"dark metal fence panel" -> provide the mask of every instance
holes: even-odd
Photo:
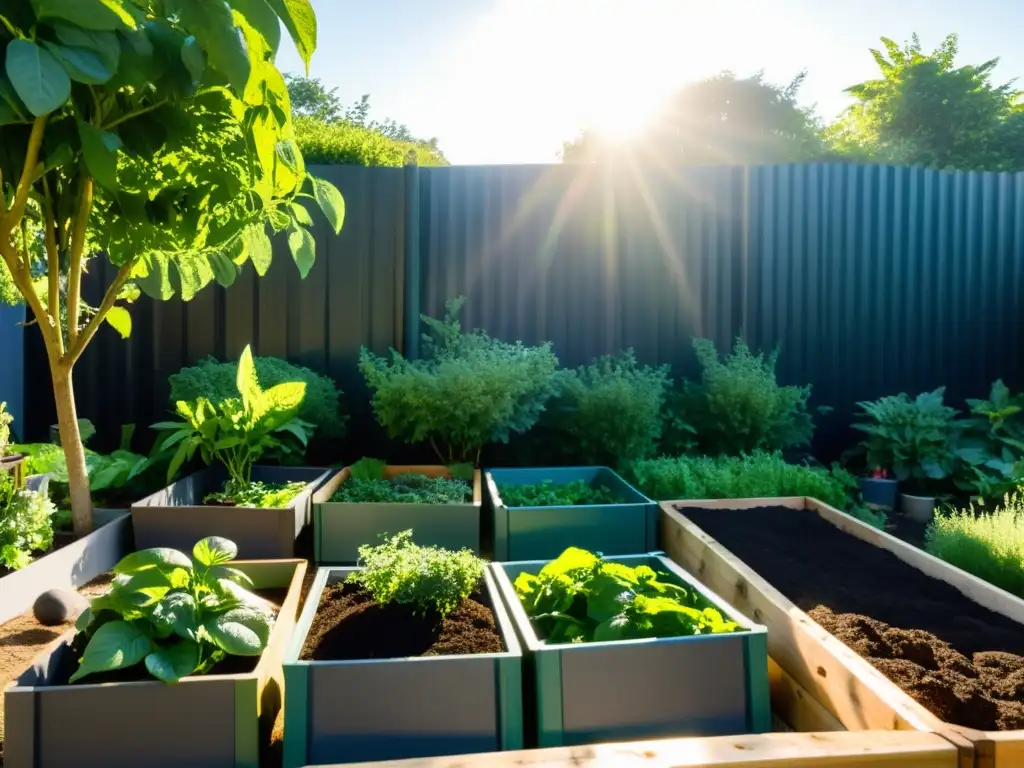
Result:
[[[24,400],[25,380],[23,360],[24,329],[21,324],[25,319],[25,311],[23,307],[11,307],[0,303],[0,402],[6,402],[6,409],[14,418],[13,431],[18,435],[24,434]]]

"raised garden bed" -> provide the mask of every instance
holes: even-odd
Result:
[[[252,469],[252,481],[270,484],[304,482],[306,486],[285,507],[273,509],[206,504],[203,500],[213,493],[221,491],[227,475],[221,468],[209,468],[184,478],[132,505],[131,512],[136,549],[168,547],[189,552],[197,540],[207,536],[219,536],[236,542],[242,559],[287,558],[294,556],[295,541],[303,527],[309,522],[311,495],[329,475],[329,469],[258,466]]]
[[[664,544],[674,559],[768,628],[769,653],[784,673],[850,729],[914,729],[939,731],[960,748],[961,765],[994,768],[1024,765],[1024,731],[1018,721],[1024,711],[1024,695],[1019,682],[1024,676],[1024,602],[911,546],[810,498],[667,502],[662,504]]]
[[[540,747],[585,744],[636,738],[656,738],[687,735],[717,735],[771,731],[766,630],[750,621],[666,558],[653,554],[634,556],[611,556],[604,560],[632,567],[647,566],[659,574],[659,580],[685,588],[693,601],[716,608],[725,619],[736,623],[738,632],[590,642],[551,642],[542,638],[518,596],[514,583],[521,574],[539,574],[546,561],[494,563],[490,567],[530,660],[528,674],[536,707],[536,742]]]
[[[313,513],[316,562],[322,564],[355,564],[358,558],[358,547],[362,544],[378,542],[383,534],[394,534],[411,528],[417,544],[457,550],[465,547],[479,554],[481,545],[480,520],[482,494],[480,471],[475,469],[470,500],[458,503],[356,502],[331,501],[353,482],[351,469],[346,467],[322,486],[313,496]],[[384,479],[391,481],[404,475],[422,476],[429,478],[451,478],[451,470],[440,466],[389,466],[384,469]]]
[[[54,549],[20,570],[8,572],[0,578],[0,623],[9,620],[31,607],[36,597],[46,589],[75,589],[110,569],[130,550],[132,541],[129,514],[124,510],[94,509],[94,531],[78,540],[69,535],[55,534]]]
[[[91,765],[119,768],[142,766],[164,768],[192,765],[256,768],[259,760],[259,729],[268,730],[282,704],[283,680],[281,661],[295,625],[306,562],[301,560],[235,561],[230,564],[244,572],[253,580],[253,590],[280,606],[266,647],[261,657],[228,657],[240,669],[236,673],[186,677],[173,685],[152,681],[63,684],[76,661],[69,645],[74,629],[52,643],[4,693],[6,728],[4,768],[54,768]]]
[[[641,554],[657,548],[657,505],[636,490],[610,469],[603,467],[495,469],[486,472],[486,486],[492,511],[494,535],[494,559],[498,561],[525,561],[553,559],[568,547],[573,546],[608,555]],[[522,507],[503,497],[503,489],[522,500]],[[575,498],[600,503],[564,503]]]
[[[303,765],[436,756],[522,748],[521,652],[511,624],[490,575],[485,572],[482,589],[446,619],[439,632],[436,624],[414,617],[411,606],[375,604],[363,590],[342,583],[359,568],[319,568],[285,661],[287,696],[285,716],[284,766],[294,768]]]

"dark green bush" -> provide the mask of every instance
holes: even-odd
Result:
[[[648,458],[656,454],[662,430],[664,402],[669,385],[669,366],[651,367],[639,365],[631,348],[618,355],[599,358],[590,365],[560,372],[558,403],[549,407],[550,420],[562,448],[576,463],[620,467],[637,460]]]
[[[410,151],[415,153],[417,164],[421,166],[447,166],[445,159],[423,145],[388,138],[373,130],[347,123],[327,123],[308,117],[299,117],[294,120],[296,141],[307,165],[320,164],[335,164],[369,166],[403,166]]]
[[[757,450],[773,451],[809,444],[814,430],[813,419],[806,409],[811,387],[779,386],[775,372],[777,352],[768,355],[752,353],[745,341],[738,338],[731,353],[721,361],[712,341],[697,338],[692,343],[703,372],[699,382],[687,382],[682,393],[673,399],[669,419],[673,429],[669,431],[678,440],[681,433],[686,439],[686,445],[665,445],[667,453],[683,452],[694,442],[701,452],[714,455],[738,455]],[[681,431],[681,424],[693,428],[688,432]]]
[[[429,331],[423,338],[423,359],[409,361],[393,350],[389,360],[362,349],[359,366],[372,393],[372,404],[375,414],[390,436],[411,443],[428,442],[444,463],[468,462],[479,463],[481,449],[490,443],[507,442],[512,434],[523,434],[534,426],[553,392],[557,361],[549,343],[533,347],[499,341],[478,330],[463,334],[458,315],[464,300],[460,298],[447,302],[445,320],[422,318]]]
[[[305,382],[306,394],[297,417],[316,426],[315,438],[336,438],[344,435],[346,418],[340,411],[341,393],[332,379],[301,366],[297,366],[275,357],[255,357],[254,362],[259,383],[265,389],[287,382]],[[200,361],[196,366],[183,368],[180,372],[169,377],[171,389],[170,399],[172,403],[182,400],[192,402],[203,396],[214,403],[239,396],[236,383],[238,361],[220,362],[211,356]]]

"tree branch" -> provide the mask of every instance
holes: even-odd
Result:
[[[10,209],[0,215],[0,221],[3,225],[0,229],[0,235],[5,241],[9,239],[11,234],[20,223],[25,209],[32,183],[45,130],[46,116],[35,118],[31,132],[25,156],[25,160],[13,203]]]
[[[82,184],[79,209],[76,213],[72,231],[67,305],[69,345],[73,346],[79,334],[80,298],[84,247],[89,216],[91,211],[93,194],[93,179],[85,177]]]
[[[48,289],[46,309],[55,326],[60,329],[60,295],[59,272],[59,252],[55,232],[55,222],[52,211],[48,209],[45,214],[44,221],[44,237],[47,256]],[[63,357],[64,351],[63,333],[57,333],[58,354]]]
[[[167,104],[170,101],[167,99],[163,99],[139,110],[124,115],[103,126],[102,130],[108,130],[134,118],[155,110]]]
[[[121,290],[130,276],[134,262],[130,262],[121,267],[114,279],[107,289],[101,303],[92,317],[71,345],[69,351],[63,358],[64,365],[68,367],[73,366],[93,337],[109,311],[114,305]]]

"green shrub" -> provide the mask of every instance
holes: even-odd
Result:
[[[359,558],[363,569],[352,574],[347,581],[363,587],[381,606],[392,603],[412,605],[419,614],[434,611],[444,616],[456,609],[460,603],[477,590],[484,575],[485,562],[468,549],[452,551],[436,547],[420,547],[412,542],[412,530],[405,530],[377,546],[359,546]]]
[[[443,166],[448,164],[443,157],[421,144],[396,140],[386,137],[374,130],[344,122],[326,123],[310,117],[299,117],[294,120],[295,138],[306,164],[377,166],[403,166],[410,152],[414,153],[419,166]]]
[[[937,557],[1019,597],[1024,597],[1024,496],[1018,493],[1005,495],[1002,505],[987,513],[983,508],[971,506],[968,510],[937,512],[926,533],[926,551]]]
[[[662,430],[664,402],[669,385],[669,366],[651,367],[638,364],[633,351],[629,349],[619,355],[603,357],[584,367],[560,372],[558,404],[549,407],[550,420],[563,450],[579,464],[619,467],[638,460],[656,455]]]
[[[1024,483],[1024,396],[1012,394],[1001,379],[992,383],[988,400],[968,399],[969,415],[960,422],[954,453],[955,459],[953,479],[959,489],[984,498],[1000,498]]]
[[[478,464],[483,446],[496,442],[507,443],[511,435],[524,433],[534,426],[554,391],[557,360],[548,343],[533,348],[496,340],[479,330],[463,334],[458,317],[463,298],[448,301],[444,321],[423,317],[429,332],[423,338],[424,359],[409,361],[393,350],[389,359],[376,356],[363,348],[358,365],[372,394],[372,406],[378,420],[391,436],[410,443],[429,442],[443,463],[471,462]]]
[[[0,471],[0,565],[15,571],[31,564],[33,552],[45,552],[53,546],[53,528],[52,519],[56,509],[45,494],[17,488],[12,474]]]
[[[404,474],[387,479],[371,479],[349,478],[330,499],[331,502],[356,503],[401,503],[424,504],[458,504],[472,501],[472,487],[465,481],[441,477],[435,478],[414,474]]]
[[[518,485],[501,484],[498,488],[499,496],[506,507],[524,507],[600,505],[621,503],[622,499],[609,489],[599,485],[592,485],[581,480],[555,486],[550,480],[538,484]]]
[[[670,420],[676,422],[676,433],[680,424],[689,425],[696,436],[694,441],[701,452],[714,455],[737,455],[757,450],[779,450],[809,444],[814,430],[813,419],[806,409],[811,387],[779,386],[775,372],[777,351],[766,357],[761,353],[753,354],[744,340],[738,339],[731,353],[721,361],[712,341],[696,338],[692,343],[703,372],[699,382],[687,382],[681,395],[673,400]],[[685,450],[685,446],[665,444],[670,453]]]
[[[306,394],[298,413],[298,418],[316,426],[315,437],[336,438],[344,435],[346,418],[340,411],[340,391],[332,379],[305,368],[275,357],[255,357],[254,361],[258,380],[263,387],[268,388],[284,383],[304,382]],[[179,401],[194,402],[202,396],[215,404],[238,396],[236,384],[238,361],[220,362],[208,356],[195,366],[185,368],[169,377],[171,391],[170,400],[173,404]]]

